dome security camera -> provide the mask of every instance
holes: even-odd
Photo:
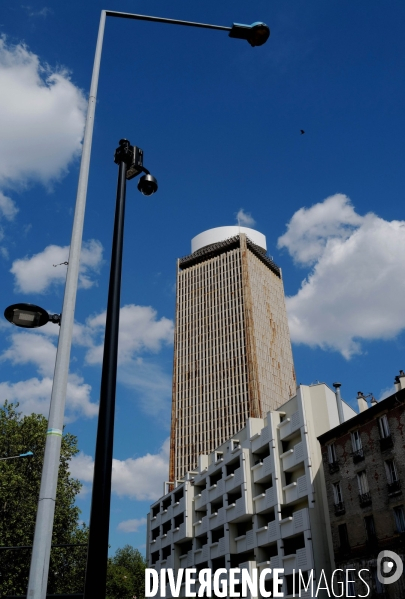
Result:
[[[142,194],[146,196],[150,196],[156,192],[158,188],[158,184],[156,179],[152,175],[146,174],[141,177],[138,183],[138,189]]]

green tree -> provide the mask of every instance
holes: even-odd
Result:
[[[6,402],[0,409],[0,457],[14,456],[31,450],[35,456],[25,458],[0,461],[0,546],[32,546],[47,427],[47,420],[42,415],[34,414],[23,416],[17,411],[18,405]],[[75,504],[75,499],[81,488],[81,483],[70,476],[69,465],[71,457],[78,453],[77,438],[69,433],[64,433],[62,440],[52,544],[57,545],[87,543],[88,530],[79,520],[80,510]],[[48,593],[73,593],[83,590],[86,553],[86,546],[71,547],[56,547],[52,549],[49,574]],[[8,550],[0,549],[0,596],[26,593],[27,588],[31,549]]]
[[[128,545],[117,550],[114,557],[108,559],[107,584],[107,588],[106,599],[132,599],[135,597],[138,599],[143,599],[145,590],[145,576],[146,560],[138,550]]]

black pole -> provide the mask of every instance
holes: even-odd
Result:
[[[110,274],[101,383],[99,411],[90,520],[89,531],[89,539],[84,594],[84,599],[105,599],[106,589],[111,489],[115,405],[119,323],[122,261],[127,167],[131,157],[131,146],[127,140],[121,140],[115,155],[115,162],[119,164],[119,169]]]

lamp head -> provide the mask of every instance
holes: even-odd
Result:
[[[144,174],[140,179],[138,183],[138,189],[142,194],[146,196],[150,196],[156,192],[158,188],[158,184],[156,179],[150,174]]]
[[[40,307],[32,304],[24,303],[19,303],[7,307],[4,313],[5,318],[14,325],[25,328],[37,328],[45,325],[49,320],[49,315],[47,311]]]
[[[243,39],[247,40],[252,47],[259,46],[263,45],[268,39],[270,35],[270,30],[268,26],[264,23],[260,22],[256,22],[251,25],[249,25],[234,23],[228,37],[234,38]]]

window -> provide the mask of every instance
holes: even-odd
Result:
[[[380,437],[383,439],[388,437],[391,435],[389,427],[388,420],[386,415],[383,415],[379,420],[379,427]]]
[[[333,464],[333,463],[337,462],[336,449],[335,445],[334,443],[327,445],[328,453],[328,460],[329,464]]]
[[[357,474],[358,487],[359,489],[359,494],[362,495],[369,493],[369,488],[366,473],[366,471],[362,471]]]
[[[374,519],[372,515],[371,515],[364,517],[364,520],[367,536],[368,541],[372,541],[376,539],[376,535],[375,524]]]
[[[403,533],[405,532],[405,516],[404,507],[402,506],[398,506],[394,508],[394,516],[395,520],[396,528],[398,532]]]
[[[385,466],[387,478],[389,484],[396,483],[398,480],[397,472],[394,460],[388,460],[386,461],[385,462]]]
[[[349,548],[349,542],[347,529],[347,525],[346,524],[342,524],[338,526],[338,530],[340,546],[341,549],[345,549]]]
[[[362,444],[360,434],[358,430],[355,431],[351,433],[352,447],[354,452],[362,450]]]
[[[332,485],[334,498],[335,505],[341,504],[343,502],[343,498],[341,488],[340,483],[336,483]]]

